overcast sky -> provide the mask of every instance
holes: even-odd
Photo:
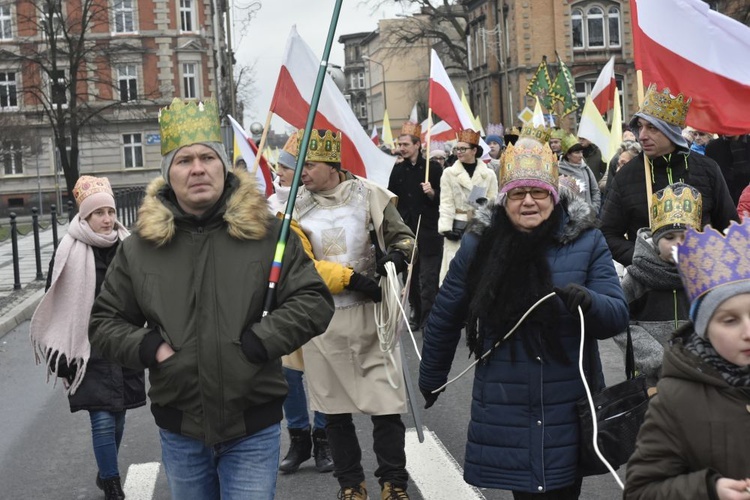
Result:
[[[318,58],[322,56],[335,2],[334,0],[262,0],[262,6],[251,22],[245,35],[236,32],[234,38],[236,45],[235,50],[238,64],[251,64],[255,61],[256,97],[251,109],[245,111],[245,129],[255,120],[264,124],[279,73],[283,53],[291,27],[296,24],[299,34],[310,46]],[[390,5],[373,13],[371,6],[364,4],[362,0],[343,0],[341,11],[329,61],[343,67],[344,63],[343,45],[337,41],[341,35],[376,30],[378,19],[394,17],[398,13],[404,13],[403,9],[397,5]],[[271,125],[278,133],[283,131],[284,122],[276,117]],[[235,27],[239,24],[237,20],[242,11],[236,7],[242,4],[243,0],[235,0]]]

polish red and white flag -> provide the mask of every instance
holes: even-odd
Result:
[[[374,125],[373,128],[370,138],[376,146],[379,146],[379,136],[377,130],[377,126]]]
[[[614,107],[614,102],[616,83],[614,67],[615,61],[615,56],[612,56],[602,70],[593,87],[591,93],[591,99],[601,115],[605,114]]]
[[[431,56],[429,107],[455,131],[467,129],[475,130],[472,120],[462,103],[446,71],[435,50],[431,49]],[[483,148],[483,158],[489,158],[489,147],[481,137],[479,145]]]
[[[254,174],[259,190],[267,197],[271,196],[274,192],[270,167],[265,157],[261,155],[257,167],[253,173],[252,169],[258,155],[258,148],[242,127],[231,115],[227,115],[233,129],[235,143],[241,154],[242,159],[245,161],[248,171]]]
[[[642,70],[644,87],[655,82],[659,90],[668,87],[673,96],[680,93],[692,99],[686,123],[697,129],[728,135],[750,134],[750,67],[745,60],[750,52],[750,28],[733,19],[710,9],[708,4],[700,0],[634,0],[631,6],[636,68]],[[680,19],[676,22],[669,22],[670,19]]]
[[[375,145],[362,126],[331,77],[326,74],[314,123],[315,128],[339,130],[342,134],[342,167],[352,173],[370,180],[386,187],[396,158],[383,152]],[[318,73],[321,63],[307,43],[303,40],[293,25],[285,50],[279,76],[271,105],[271,111],[295,127],[304,128],[306,121]]]

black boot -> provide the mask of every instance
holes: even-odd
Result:
[[[310,426],[303,429],[288,429],[290,437],[290,447],[286,455],[279,465],[279,470],[284,473],[293,473],[297,471],[302,463],[311,457],[312,444],[310,432]]]
[[[332,472],[334,469],[334,465],[325,429],[315,429],[312,434],[313,446],[313,454],[315,461],[315,465],[317,470],[322,473],[327,472]]]
[[[105,494],[105,500],[125,500],[125,495],[122,489],[119,475],[114,477],[107,479],[102,479],[100,480],[103,490]]]

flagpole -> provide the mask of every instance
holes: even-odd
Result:
[[[269,313],[275,304],[276,286],[280,277],[286,244],[288,240],[294,207],[311,134],[326,74],[330,54],[343,0],[336,0],[318,73],[303,134],[300,145],[293,180],[291,184],[285,213],[283,219],[268,282],[268,286],[264,302],[263,318]],[[269,111],[269,122],[271,114]]]
[[[260,142],[257,146],[258,148],[258,154],[255,159],[251,172],[255,174],[259,165],[261,155],[262,155],[265,144],[270,126],[270,123],[273,115],[273,111],[269,111],[263,130]]]
[[[425,179],[425,183],[429,182],[430,157],[431,134],[432,122],[432,109],[428,107],[428,116],[427,121],[428,125],[427,136],[426,156]]]

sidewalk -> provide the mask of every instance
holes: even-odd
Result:
[[[14,290],[14,276],[12,246],[10,238],[0,244],[0,338],[21,323],[31,318],[36,307],[43,296],[49,263],[53,253],[53,241],[52,228],[40,231],[41,261],[43,280],[36,280],[37,274],[33,231],[25,236],[19,236],[18,242],[21,290]],[[58,243],[66,233],[68,228],[68,224],[57,227]]]

